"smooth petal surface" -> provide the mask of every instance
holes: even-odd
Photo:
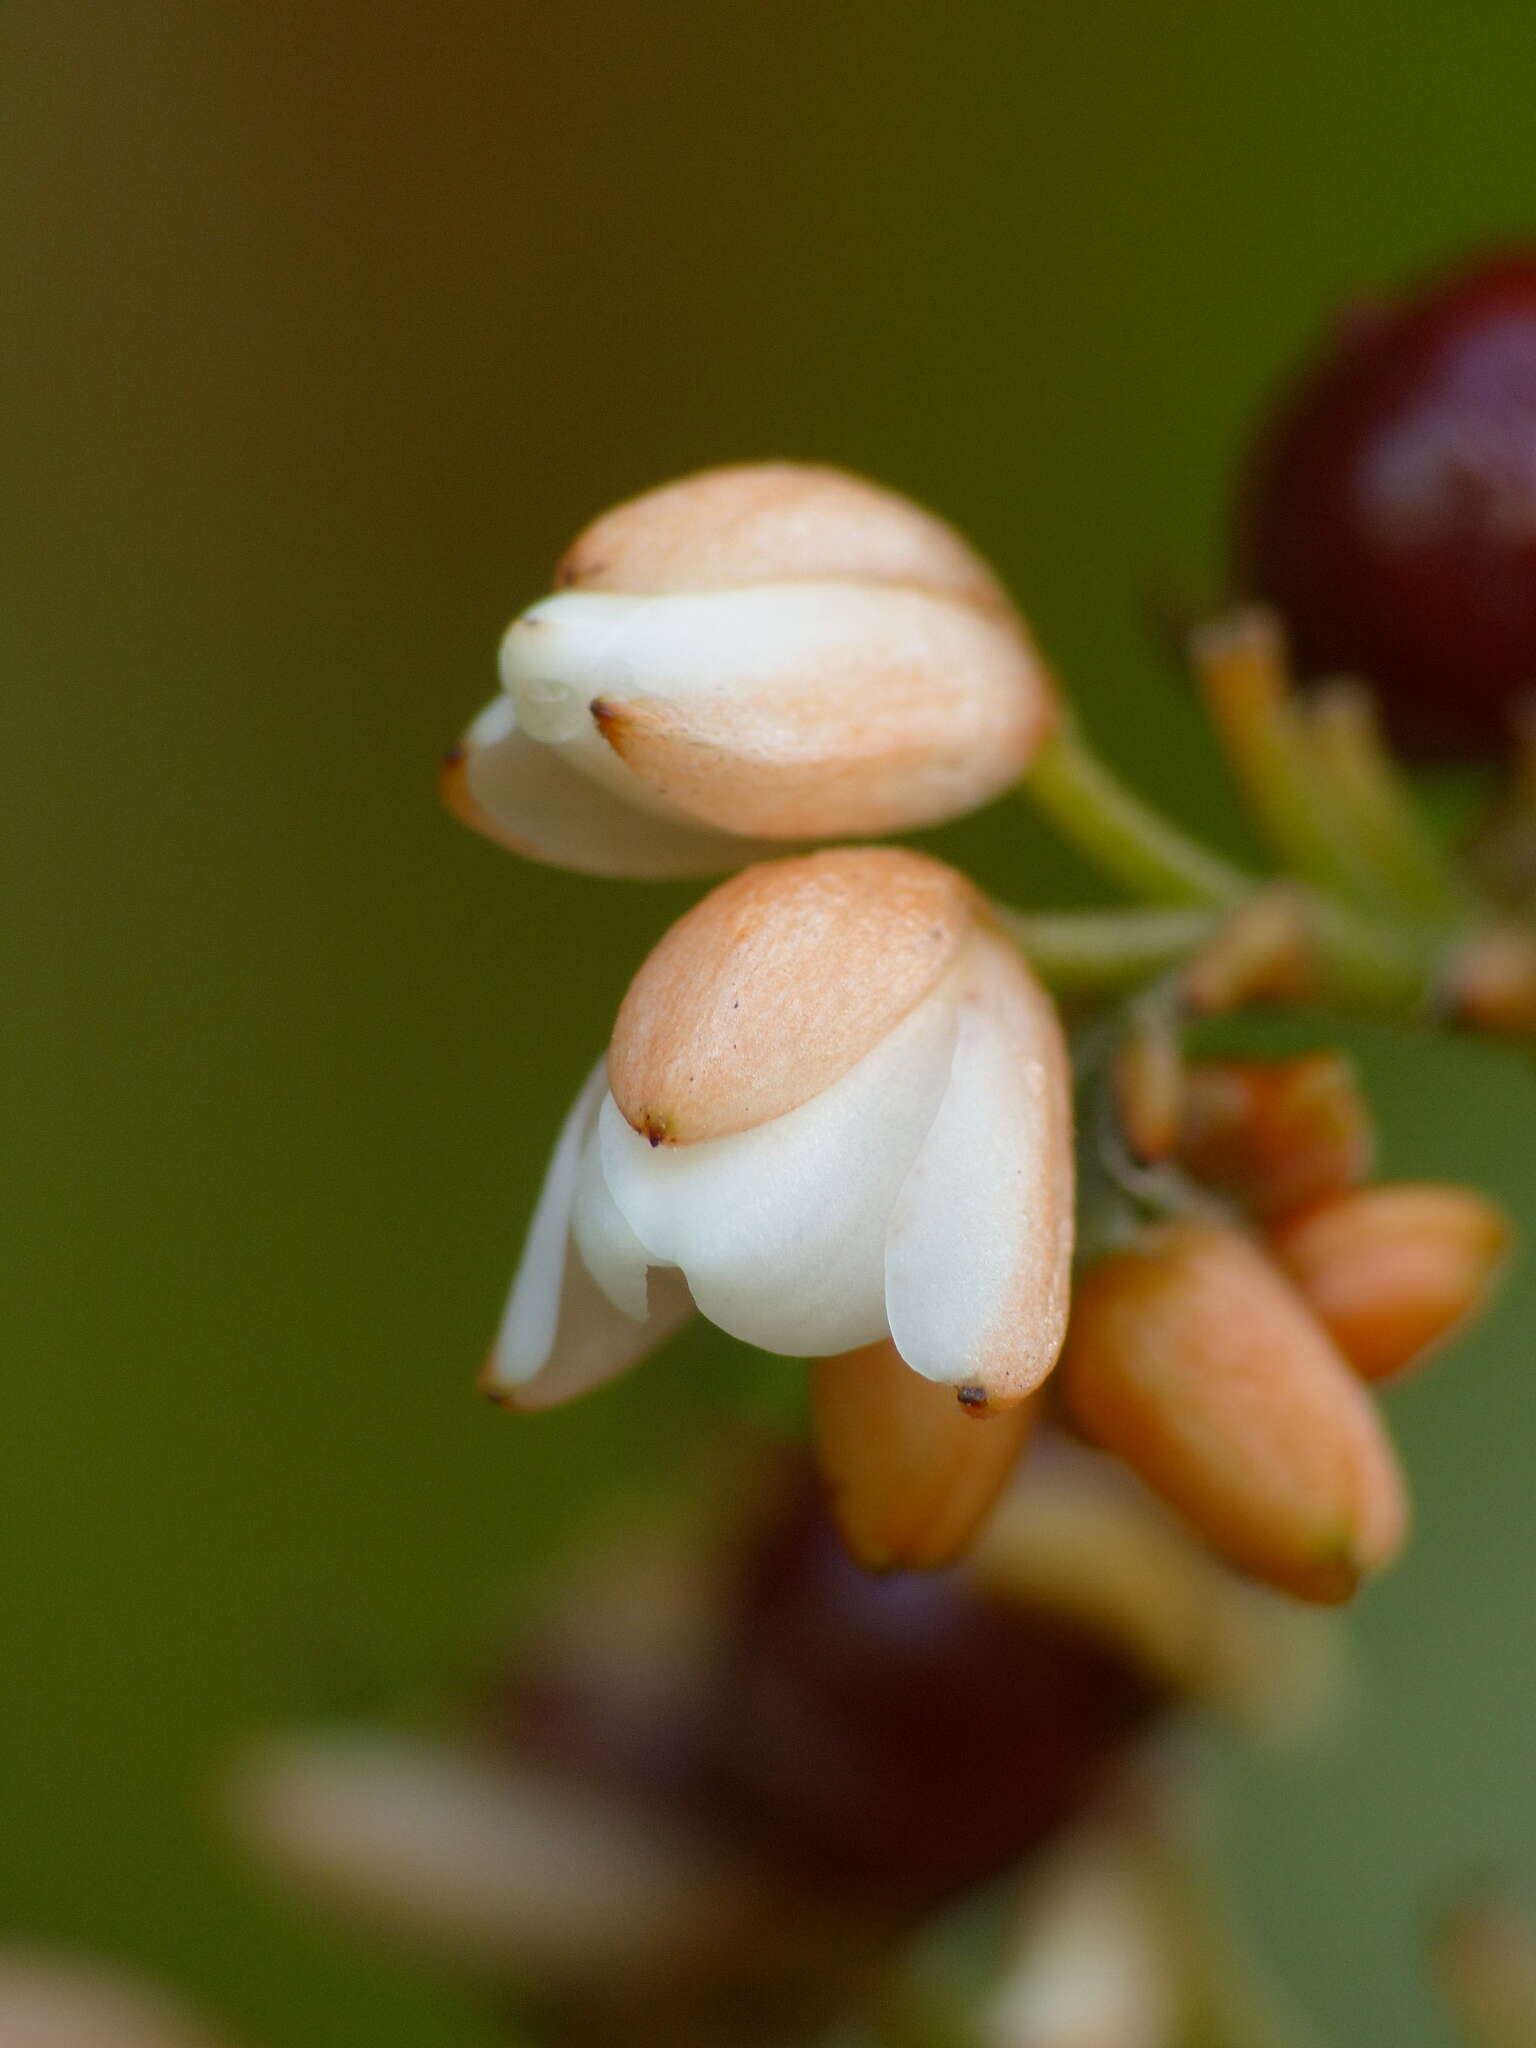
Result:
[[[608,1188],[630,1228],[656,1263],[681,1267],[700,1311],[730,1334],[768,1350],[804,1357],[853,1350],[885,1334],[884,1243],[889,1214],[943,1094],[954,1034],[954,1006],[945,983],[842,1077],[798,1109],[742,1133],[683,1146],[652,1146],[629,1125],[610,1095],[598,1119]]]
[[[618,1309],[591,1277],[571,1243],[571,1226],[582,1153],[606,1090],[606,1064],[600,1061],[586,1082],[560,1133],[530,1227],[501,1325],[480,1382],[485,1392],[521,1408],[557,1405],[617,1375],[660,1342],[689,1312],[685,1291],[674,1277],[658,1276],[649,1320],[639,1321]]]
[[[1063,1371],[1065,1395],[1079,1427],[1134,1468],[1231,1563],[1303,1599],[1332,1604],[1349,1598],[1364,1575],[1392,1561],[1406,1533],[1406,1503],[1395,1455],[1368,1395],[1285,1277],[1244,1235],[1226,1226],[1189,1222],[1160,1226],[1095,1262],[1078,1284]]]
[[[1288,1220],[1271,1235],[1275,1255],[1356,1371],[1371,1381],[1387,1379],[1422,1361],[1485,1307],[1512,1239],[1510,1222],[1496,1204],[1473,1188],[1432,1183],[1385,1183],[1344,1193]]]
[[[1056,720],[1055,690],[1021,623],[925,591],[889,586],[807,581],[638,600],[573,590],[539,604],[511,629],[503,644],[502,675],[527,732],[562,745],[593,774],[605,744],[675,813],[723,831],[775,840],[885,832],[953,817],[990,799],[1018,777]]]
[[[753,1881],[728,1855],[583,1787],[406,1738],[360,1733],[269,1740],[248,1757],[230,1789],[229,1804],[242,1835],[285,1879],[383,1933],[458,1963],[586,1983],[608,1972],[664,1976],[739,1933],[762,1905]]]
[[[742,839],[660,814],[644,802],[644,787],[622,770],[635,789],[631,798],[610,786],[617,776],[600,782],[571,764],[560,749],[540,744],[518,729],[513,701],[501,695],[478,716],[443,767],[443,799],[464,823],[514,852],[539,861],[597,875],[652,879],[714,873],[744,858]]]
[[[588,1272],[616,1308],[635,1321],[644,1322],[648,1315],[648,1271],[651,1261],[613,1201],[603,1174],[601,1145],[594,1121],[582,1150],[572,1214],[572,1233],[575,1251]]]
[[[1021,1403],[1002,1415],[976,1417],[967,1413],[948,1391],[915,1374],[886,1340],[855,1352],[817,1362],[812,1375],[812,1407],[817,1457],[829,1488],[833,1513],[850,1552],[870,1570],[933,1569],[950,1563],[965,1551],[1015,1471],[1036,1418],[1033,1404]]]
[[[844,1074],[939,984],[973,925],[978,899],[967,879],[938,861],[898,848],[833,850],[750,868],[717,888],[672,927],[639,970],[620,1009],[609,1051],[608,1076],[615,1100],[632,1126],[654,1141],[689,1144],[746,1130],[796,1108]]]
[[[1350,1062],[1339,1052],[1325,1051],[1286,1059],[1195,1061],[1186,1070],[1179,1144],[1180,1162],[1195,1178],[1223,1192],[1262,1219],[1272,1221],[1364,1181],[1370,1170],[1375,1143],[1370,1112]]]
[[[981,930],[956,971],[963,985],[952,1072],[944,1100],[893,1209],[886,1251],[886,1294],[890,1333],[906,1363],[928,1378],[977,1393],[977,1404],[1019,1401],[1048,1375],[1061,1348],[1069,1306],[1074,1219],[1071,1069],[1053,1003],[1008,940]]]
[[[771,582],[822,579],[905,585],[939,591],[980,607],[997,608],[1007,603],[989,568],[954,529],[902,496],[832,466],[764,461],[726,466],[689,475],[620,505],[593,522],[569,549],[556,574],[556,587],[624,593],[697,591]]]

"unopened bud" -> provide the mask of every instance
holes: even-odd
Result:
[[[1198,1016],[1222,1015],[1254,1003],[1303,1001],[1317,992],[1318,976],[1307,902],[1300,891],[1284,882],[1255,893],[1227,918],[1185,970],[1181,991],[1187,1007]]]
[[[1158,1005],[1135,1016],[1119,1048],[1112,1073],[1115,1102],[1125,1140],[1134,1158],[1145,1165],[1167,1159],[1177,1147],[1181,1125],[1186,1071],[1175,1017],[1170,1009]]]
[[[1261,1220],[1281,1217],[1324,1197],[1358,1185],[1370,1171],[1374,1136],[1369,1111],[1350,1062],[1334,1051],[1287,1059],[1198,1061],[1187,1069],[1179,1143],[1180,1161],[1195,1178],[1229,1196]]]
[[[829,1486],[833,1515],[852,1554],[869,1569],[930,1569],[950,1563],[966,1550],[1009,1480],[1033,1425],[1037,1403],[1028,1400],[998,1413],[970,1414],[952,1391],[915,1375],[888,1341],[816,1363],[811,1383],[817,1455]]]
[[[1226,1227],[1185,1221],[1148,1230],[1138,1241],[1097,1261],[1078,1286],[1063,1365],[1067,1403],[1083,1430],[1142,1474],[1220,1552],[1241,1568],[1304,1599],[1331,1604],[1348,1598],[1364,1575],[1390,1562],[1404,1535],[1406,1511],[1396,1459],[1368,1396],[1289,1283],[1244,1235]]]
[[[1386,1379],[1422,1358],[1483,1309],[1510,1243],[1510,1225],[1498,1206],[1475,1189],[1433,1183],[1386,1183],[1345,1193],[1300,1214],[1273,1232],[1271,1241],[1277,1258],[1354,1368],[1368,1380]]]
[[[570,549],[557,574],[558,589],[509,628],[500,655],[505,698],[472,725],[451,767],[449,799],[469,822],[531,856],[600,873],[701,873],[739,863],[749,842],[802,840],[907,830],[974,809],[1016,781],[1056,722],[1056,690],[1026,630],[985,565],[950,528],[899,496],[830,468],[774,462],[709,471],[651,492],[598,519]]]

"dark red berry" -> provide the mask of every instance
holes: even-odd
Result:
[[[1301,676],[1358,675],[1375,686],[1392,733],[1402,748],[1424,758],[1487,757],[1506,748],[1513,702],[1536,682],[1536,250],[1516,250],[1439,277],[1396,301],[1347,316],[1274,409],[1247,464],[1238,499],[1235,569],[1244,592],[1271,602],[1284,616]]]

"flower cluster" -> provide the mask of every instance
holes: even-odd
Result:
[[[943,1565],[972,1543],[1043,1416],[1061,1416],[1145,1478],[1228,1562],[1305,1600],[1337,1602],[1396,1553],[1406,1524],[1405,1490],[1365,1383],[1401,1370],[1481,1305],[1505,1247],[1503,1217],[1474,1190],[1368,1185],[1370,1119],[1345,1063],[1332,1053],[1267,1065],[1195,1058],[1188,1047],[1203,1017],[1265,999],[1494,1011],[1509,922],[1477,912],[1422,826],[1359,697],[1301,706],[1272,620],[1243,612],[1196,635],[1195,663],[1236,776],[1284,872],[1252,878],[1159,819],[1093,757],[998,581],[955,533],[901,498],[828,469],[778,464],[719,470],[661,489],[600,518],[568,551],[556,584],[505,636],[501,694],[450,758],[446,788],[456,810],[502,844],[591,871],[650,875],[738,867],[665,934],[640,968],[557,1143],[483,1385],[509,1407],[538,1410],[619,1373],[695,1311],[747,1344],[812,1361],[813,1431],[838,1522],[855,1557],[873,1567]],[[1018,784],[1151,908],[1058,915],[1002,905],[933,857],[895,845],[804,848],[807,841],[920,828]]]

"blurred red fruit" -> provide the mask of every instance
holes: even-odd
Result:
[[[1507,746],[1514,701],[1536,681],[1536,248],[1483,259],[1342,322],[1274,410],[1247,463],[1237,508],[1236,571],[1243,590],[1276,606],[1288,626],[1298,673],[1308,678],[1351,673],[1374,685],[1397,744],[1423,758],[1497,754]]]

